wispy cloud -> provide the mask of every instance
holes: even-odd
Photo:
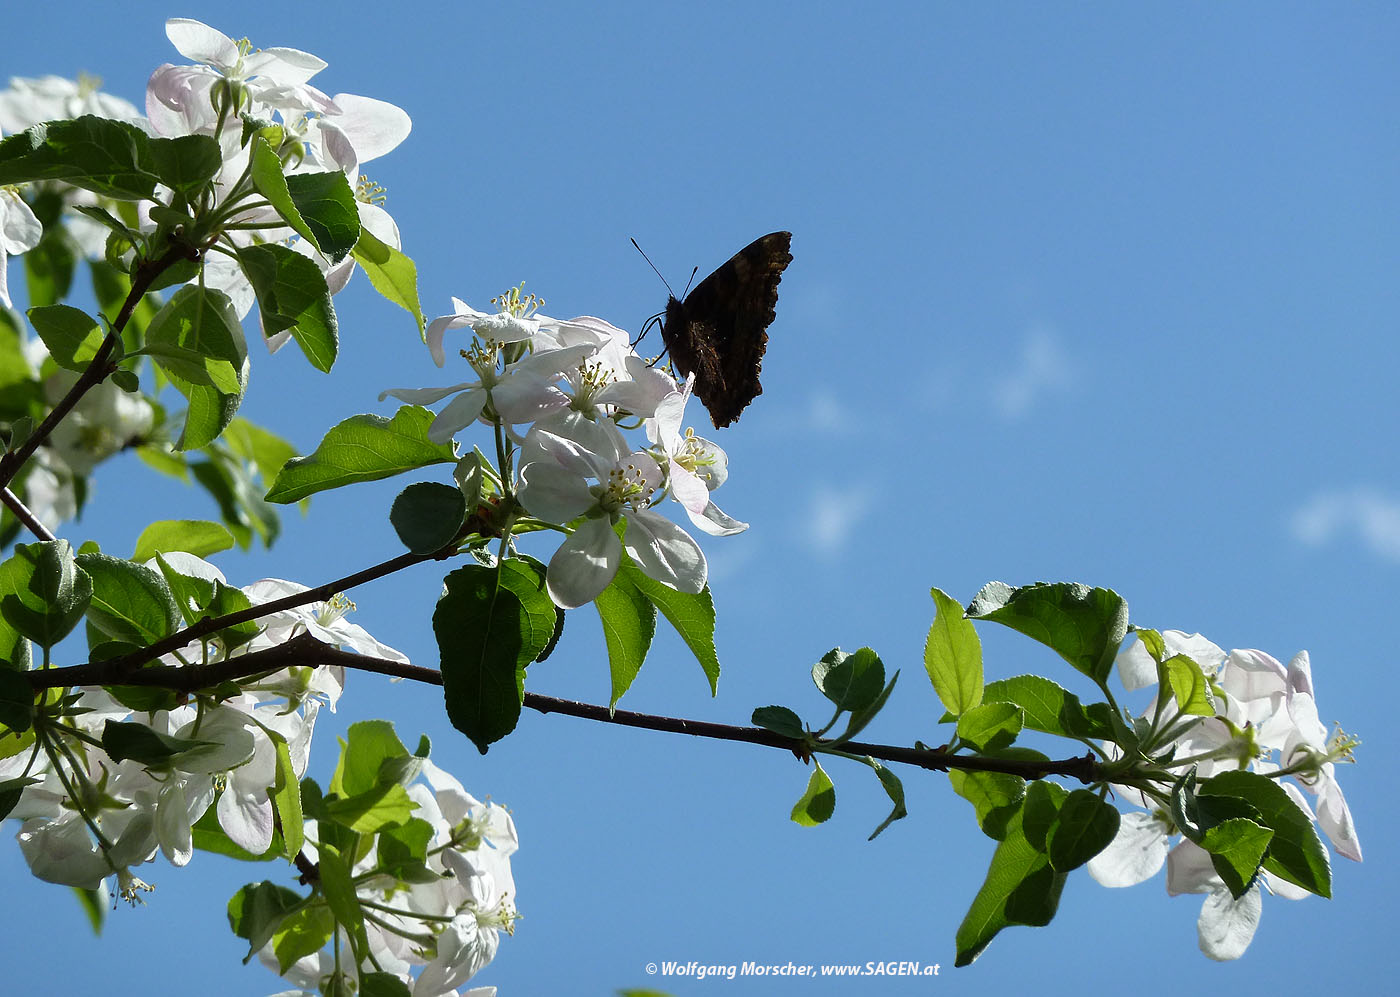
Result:
[[[1355,536],[1371,554],[1391,560],[1400,561],[1400,499],[1384,495],[1372,489],[1360,487],[1354,489],[1323,492],[1315,495],[1293,513],[1290,523],[1291,532],[1298,541],[1311,546],[1321,546],[1333,543],[1340,537]]]
[[[1015,366],[1009,372],[993,381],[992,390],[994,404],[1004,419],[1011,421],[1023,417],[1035,403],[1049,393],[1062,392],[1072,385],[1075,377],[1074,366],[1055,333],[1047,327],[1035,327],[1027,333]]]
[[[861,526],[869,500],[869,493],[864,491],[838,490],[822,487],[812,494],[805,514],[801,521],[802,541],[813,551],[823,556],[835,555],[851,538],[861,534]]]

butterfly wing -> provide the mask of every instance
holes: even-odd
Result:
[[[792,259],[789,232],[774,232],[757,239],[696,286],[683,301],[669,300],[662,334],[678,371],[696,374],[695,393],[705,405],[716,427],[729,426],[762,390],[760,382],[761,362],[767,345],[767,327],[774,321],[778,286],[783,272]]]

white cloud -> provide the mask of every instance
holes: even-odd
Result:
[[[806,545],[818,554],[825,556],[837,553],[846,543],[859,535],[870,496],[868,491],[838,490],[822,487],[811,495],[806,515],[802,518],[803,538]]]
[[[1073,383],[1075,371],[1073,365],[1054,332],[1046,327],[1031,328],[1025,338],[1016,366],[1008,373],[994,381],[992,387],[993,401],[1004,419],[1015,420],[1025,415],[1028,410],[1047,393],[1065,390]]]
[[[1364,547],[1375,555],[1400,562],[1400,500],[1363,487],[1348,490],[1318,493],[1292,514],[1290,525],[1292,534],[1298,541],[1311,546],[1320,546],[1332,543],[1340,536],[1353,535],[1360,539]]]

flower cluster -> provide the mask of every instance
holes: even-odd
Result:
[[[1168,758],[1178,774],[1193,766],[1197,780],[1233,770],[1247,770],[1275,779],[1299,810],[1313,820],[1341,856],[1361,862],[1362,854],[1352,817],[1335,775],[1336,762],[1349,761],[1357,742],[1340,731],[1332,733],[1319,721],[1308,653],[1300,651],[1286,667],[1262,650],[1225,651],[1200,635],[1167,630],[1160,635],[1165,650],[1155,657],[1141,639],[1130,644],[1118,656],[1116,668],[1129,692],[1158,683],[1159,663],[1181,655],[1196,664],[1208,681],[1214,716],[1185,713],[1173,693],[1162,689],[1137,724],[1154,756]],[[1297,900],[1311,892],[1265,869],[1241,896],[1235,897],[1215,870],[1209,852],[1181,834],[1165,791],[1152,785],[1118,785],[1118,793],[1145,810],[1125,814],[1112,844],[1088,863],[1089,872],[1102,886],[1132,886],[1153,876],[1166,864],[1168,892],[1207,894],[1197,925],[1200,948],[1217,961],[1238,958],[1249,946],[1259,922],[1262,891]]]
[[[562,321],[540,314],[538,300],[517,288],[493,300],[496,313],[479,312],[454,297],[454,313],[433,320],[426,337],[436,365],[446,364],[445,336],[455,329],[469,329],[474,337],[460,353],[476,378],[443,388],[391,389],[380,395],[423,406],[451,398],[429,426],[428,439],[441,443],[476,422],[496,428],[501,445],[520,445],[518,478],[509,485],[526,513],[567,536],[548,563],[548,594],[560,608],[586,605],[610,585],[620,566],[623,550],[649,576],[684,593],[699,593],[708,581],[705,555],[691,536],[655,510],[668,495],[680,503],[694,526],[711,535],[730,535],[748,528],[716,507],[709,494],[727,479],[727,457],[720,447],[681,428],[694,378],[682,385],[635,352],[625,331],[591,315]],[[643,428],[648,444],[639,448],[627,443],[622,427]]]
[[[19,820],[18,844],[34,876],[49,882],[104,892],[114,877],[117,897],[135,903],[152,888],[136,871],[161,853],[176,868],[191,862],[196,847],[262,856],[272,850],[293,851],[299,863],[315,863],[327,827],[344,835],[343,814],[368,792],[385,807],[375,823],[357,816],[356,829],[412,839],[416,847],[398,846],[397,865],[385,863],[386,847],[368,851],[355,866],[356,890],[364,907],[375,965],[411,983],[410,969],[423,966],[417,993],[446,995],[494,958],[500,931],[511,931],[516,914],[509,858],[519,844],[508,812],[472,798],[454,778],[427,760],[425,747],[411,757],[380,721],[363,733],[351,728],[351,754],[359,757],[370,734],[377,738],[371,751],[396,762],[391,782],[377,770],[355,777],[344,754],[328,800],[347,800],[301,822],[300,804],[276,800],[280,786],[302,796],[312,736],[320,709],[334,710],[345,683],[342,666],[297,665],[264,670],[191,699],[157,689],[93,687],[74,693],[37,716],[32,733],[0,740],[0,783],[23,787],[9,816]],[[238,661],[306,634],[331,647],[405,664],[408,658],[344,618],[353,605],[340,595],[326,603],[306,602],[264,615],[256,627],[235,628],[163,655],[159,663],[179,668]],[[195,617],[216,607],[292,602],[307,589],[293,582],[269,578],[232,590],[220,570],[196,556],[174,552],[144,566],[180,594],[182,614]],[[295,983],[326,975],[325,956],[309,952],[287,960],[274,935],[263,956]],[[305,845],[287,846],[292,834],[304,835]]]

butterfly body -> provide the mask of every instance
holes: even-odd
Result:
[[[743,410],[762,390],[759,378],[767,340],[767,327],[774,321],[778,287],[783,271],[792,259],[789,232],[773,232],[754,241],[692,289],[682,301],[670,296],[660,332],[677,371],[682,375],[695,374],[694,392],[708,410],[717,429],[736,421]]]

